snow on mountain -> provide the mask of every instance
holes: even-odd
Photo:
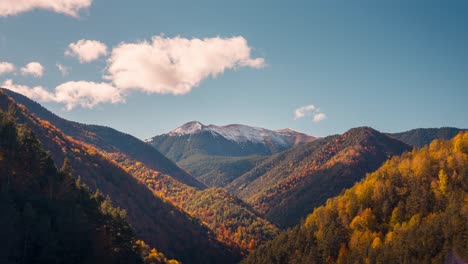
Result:
[[[181,135],[194,134],[198,132],[202,131],[203,127],[203,123],[202,125],[201,123],[196,121],[192,121],[192,122],[187,123],[173,130],[168,134],[171,136],[176,136]]]
[[[206,131],[210,132],[214,135],[223,137],[226,139],[239,143],[251,142],[254,143],[272,143],[279,146],[289,146],[314,140],[316,138],[290,129],[286,129],[274,131],[262,128],[254,127],[243,125],[235,124],[223,126],[210,125],[206,126],[197,121],[192,121],[177,128],[168,133],[169,136],[178,136],[196,134]]]

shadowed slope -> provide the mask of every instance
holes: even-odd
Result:
[[[64,133],[78,140],[96,147],[106,152],[110,153],[119,152],[132,157],[143,163],[147,166],[160,172],[170,175],[179,181],[188,185],[202,189],[206,187],[200,182],[184,171],[158,151],[140,140],[130,135],[123,133],[111,128],[97,125],[86,125],[66,120],[57,116],[46,109],[39,104],[24,96],[6,89],[1,89],[4,93],[13,98],[17,102],[24,105],[29,111],[39,118],[50,122]]]
[[[232,263],[236,261],[239,255],[218,241],[208,228],[178,208],[156,196],[144,185],[138,182],[132,175],[127,172],[118,164],[110,159],[98,149],[66,135],[60,130],[49,122],[38,118],[33,115],[22,105],[16,105],[16,113],[19,123],[25,124],[32,129],[46,150],[50,151],[54,159],[61,165],[66,156],[74,169],[75,175],[79,175],[84,183],[94,190],[98,189],[103,193],[109,196],[114,203],[128,212],[128,220],[135,228],[137,235],[172,258],[176,258],[184,262],[197,263],[217,263],[221,262]],[[11,104],[16,103],[0,91],[0,108],[4,110]]]

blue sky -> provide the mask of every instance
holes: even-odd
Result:
[[[17,71],[0,74],[0,84],[7,80],[30,87],[41,86],[52,92],[55,87],[70,81],[83,81],[99,83],[111,83],[110,79],[103,79],[111,52],[121,43],[151,42],[153,35],[170,41],[178,36],[183,39],[208,39],[218,37],[225,39],[239,36],[246,40],[250,49],[248,60],[264,59],[263,67],[237,66],[215,76],[203,77],[200,82],[181,95],[157,93],[154,89],[149,93],[139,89],[127,89],[121,103],[98,103],[92,108],[77,106],[68,111],[63,103],[51,102],[40,102],[46,107],[64,118],[84,123],[106,125],[131,134],[143,139],[168,131],[188,121],[197,120],[205,124],[221,125],[238,123],[274,129],[291,128],[318,136],[341,133],[353,127],[367,125],[386,132],[405,131],[413,128],[449,126],[468,127],[468,4],[464,1],[352,1],[234,1],[162,1],[148,0],[132,1],[110,0],[93,0],[90,8],[83,8],[76,17],[47,10],[36,10],[0,17],[0,61],[15,64]],[[100,41],[108,47],[108,54],[88,63],[80,63],[76,57],[64,55],[69,45],[82,39]],[[39,62],[45,69],[42,77],[21,74],[21,68],[31,62]],[[320,110],[308,111],[303,118],[295,118],[295,110],[306,105],[313,105]],[[69,74],[63,77],[55,65],[60,64],[68,68]],[[323,113],[327,117],[319,122],[313,122],[313,115]]]

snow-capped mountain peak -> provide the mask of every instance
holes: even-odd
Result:
[[[193,134],[200,132],[203,129],[204,125],[197,121],[194,121],[187,123],[175,129],[170,132],[169,133],[170,136],[184,135]]]
[[[315,138],[291,129],[286,129],[274,131],[262,128],[247,126],[246,125],[234,124],[223,126],[210,125],[206,126],[197,121],[192,121],[177,128],[168,133],[169,136],[178,136],[198,134],[206,131],[211,133],[216,136],[221,136],[228,140],[240,143],[250,142],[253,143],[272,144],[285,147],[313,140]]]

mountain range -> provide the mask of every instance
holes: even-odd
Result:
[[[110,197],[119,207],[128,210],[129,221],[135,228],[138,236],[170,257],[197,263],[216,262],[222,261],[228,263],[237,261],[242,254],[254,249],[260,244],[274,237],[279,232],[276,227],[259,216],[250,206],[223,190],[211,190],[205,186],[149,145],[131,136],[107,127],[79,124],[58,117],[30,99],[7,90],[3,90],[0,99],[4,100],[0,105],[6,110],[11,103],[22,111],[16,111],[20,121],[31,126],[47,150],[51,151],[54,158],[59,164],[68,156],[76,173],[94,190],[98,189]],[[182,238],[189,234],[198,240]],[[98,159],[101,163],[95,163],[94,158]],[[27,109],[33,109],[33,114]],[[165,217],[155,217],[159,214]],[[162,223],[167,226],[159,227]]]
[[[40,157],[49,155],[48,167],[62,166],[64,172],[51,170],[16,182],[18,189],[24,188],[30,179],[39,182],[54,174],[56,178],[49,189],[61,192],[63,175],[68,175],[67,184],[76,182],[77,189],[70,193],[82,193],[84,198],[75,203],[95,204],[89,210],[100,211],[101,216],[83,221],[118,223],[115,227],[126,232],[125,245],[114,239],[118,235],[111,230],[101,236],[113,242],[107,247],[122,248],[122,261],[126,258],[144,259],[163,264],[170,258],[187,263],[236,263],[249,254],[246,263],[261,263],[262,258],[278,264],[277,256],[289,261],[304,260],[306,252],[316,261],[325,256],[337,260],[340,254],[358,262],[366,261],[361,252],[351,246],[357,238],[341,237],[339,241],[320,238],[309,239],[308,232],[325,232],[323,228],[309,229],[310,223],[324,224],[315,209],[325,204],[325,211],[337,207],[341,223],[351,229],[330,228],[334,234],[362,231],[355,222],[364,217],[369,221],[387,221],[388,213],[369,214],[365,202],[371,190],[384,190],[381,184],[376,187],[372,172],[378,170],[392,175],[392,186],[405,182],[397,191],[391,189],[384,191],[398,196],[404,207],[392,200],[385,203],[386,196],[376,206],[392,208],[407,212],[424,199],[437,202],[441,211],[450,203],[461,212],[460,206],[438,196],[455,197],[446,194],[448,189],[460,193],[466,178],[463,162],[465,146],[462,128],[417,129],[399,133],[382,133],[369,127],[354,128],[342,134],[319,138],[289,129],[275,131],[242,125],[206,126],[196,121],[188,123],[166,134],[154,137],[144,142],[132,136],[108,127],[82,124],[61,118],[24,96],[5,89],[0,89],[0,113],[6,113],[16,124],[18,143],[10,144],[9,128],[0,130],[3,147],[0,154],[0,169],[10,175],[14,170],[24,175],[33,175],[42,165],[26,166],[20,169],[18,163],[7,164],[4,158],[16,157],[6,153],[22,153],[17,149],[6,152],[16,144]],[[409,164],[411,170],[433,174],[436,159],[445,160],[450,170],[441,167],[445,174],[438,174],[438,183],[428,179],[417,189],[420,194],[428,193],[428,181],[432,189],[432,196],[422,195],[420,202],[415,195],[404,196],[410,183],[385,166],[389,163],[400,170]],[[339,202],[330,207],[330,201],[348,201],[340,197],[350,192],[358,198],[357,204],[344,206],[355,210],[343,216]],[[42,189],[31,189],[31,195],[22,192],[21,201],[29,201],[35,195],[51,206],[62,206],[49,199]],[[446,236],[444,248],[461,247],[457,237]],[[296,260],[277,248],[281,244],[298,252]],[[367,231],[384,233],[388,231],[388,221]],[[285,239],[306,243],[308,249],[285,243]],[[465,232],[456,223],[442,222],[458,232]],[[401,225],[411,220],[414,213],[397,219]],[[383,244],[386,238],[372,234],[367,236]],[[436,209],[426,203],[428,209],[420,214],[425,216]],[[18,159],[30,159],[31,164],[42,164],[39,161],[20,155]],[[315,245],[320,245],[319,251],[305,252]],[[455,137],[454,141],[447,143],[436,140]],[[35,213],[41,205],[30,202]],[[103,242],[94,236],[88,238],[94,241],[99,245]],[[68,221],[82,221],[78,214]],[[384,248],[393,254],[399,251],[394,248]],[[449,179],[458,184],[452,185],[443,182]],[[429,161],[422,159],[425,155],[432,155]],[[27,204],[22,202],[15,207],[22,208]],[[9,178],[1,178],[3,183],[9,183]],[[7,211],[12,215],[17,214],[15,210]],[[329,245],[341,250],[334,252]],[[446,175],[446,170],[457,176]],[[280,231],[290,227],[292,231]]]

